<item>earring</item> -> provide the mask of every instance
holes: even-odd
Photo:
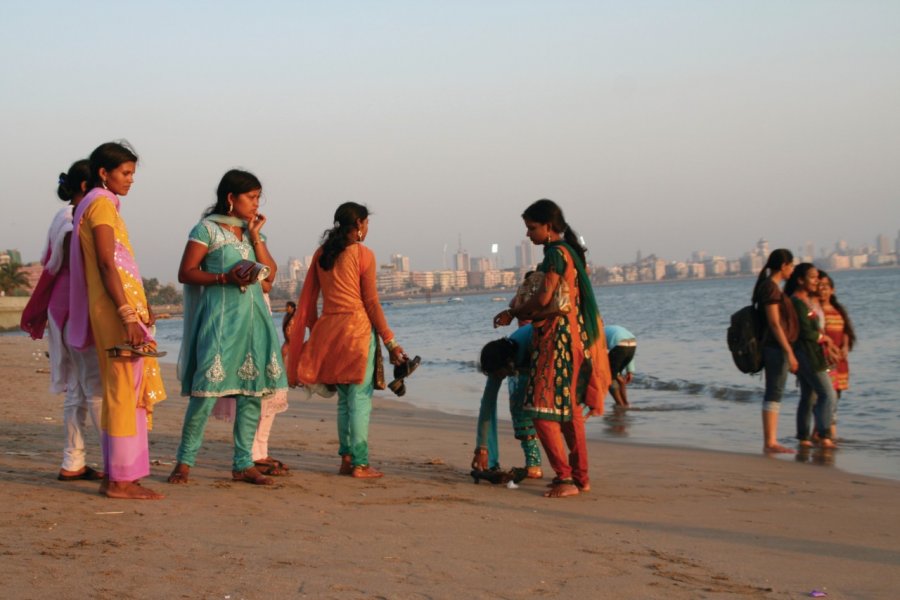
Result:
[[[362,241],[363,235],[361,231],[362,230],[358,230],[357,235],[358,241]]]
[[[101,183],[102,183],[102,187],[105,189],[108,189],[106,180],[104,178]]]
[[[233,212],[233,202],[229,200],[228,215],[231,215]]]

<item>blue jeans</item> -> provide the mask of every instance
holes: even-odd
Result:
[[[763,412],[779,412],[782,398],[789,370],[789,364],[784,352],[780,346],[764,345],[762,351],[765,379],[765,389],[763,403]]]
[[[816,431],[821,438],[830,438],[830,429],[833,419],[836,402],[835,393],[831,379],[826,370],[818,371],[813,370],[809,358],[801,348],[795,351],[799,366],[797,375],[800,385],[800,399],[797,411],[797,439],[802,441],[810,439],[810,424],[814,417]]]

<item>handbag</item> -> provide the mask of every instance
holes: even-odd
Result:
[[[544,283],[545,273],[539,271],[535,271],[528,276],[518,288],[516,294],[511,303],[510,307],[515,310],[524,305],[541,289]],[[568,314],[572,310],[569,293],[569,286],[561,277],[548,305],[539,312],[543,313],[547,312],[559,314]]]

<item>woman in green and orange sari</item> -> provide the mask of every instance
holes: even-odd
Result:
[[[585,251],[574,232],[566,223],[561,208],[550,200],[542,199],[529,206],[523,214],[527,237],[536,245],[544,245],[544,260],[537,269],[545,274],[541,289],[522,306],[501,312],[494,319],[495,326],[507,325],[515,318],[528,318],[538,313],[545,314],[563,281],[571,308],[568,312],[534,321],[533,347],[524,411],[532,417],[539,437],[556,476],[546,497],[571,496],[590,489],[584,421],[586,417],[602,414],[604,400],[611,380],[602,320],[585,267]]]

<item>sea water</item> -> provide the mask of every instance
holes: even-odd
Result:
[[[606,415],[587,421],[587,434],[591,438],[621,442],[699,448],[744,453],[762,453],[761,417],[762,377],[741,374],[732,363],[725,339],[731,314],[749,302],[754,278],[697,280],[597,287],[594,292],[606,323],[622,325],[634,333],[638,341],[635,380],[628,388],[631,410],[614,411],[611,397],[606,400]],[[850,387],[838,404],[838,450],[832,452],[815,450],[778,458],[835,466],[851,472],[900,479],[900,305],[900,268],[833,272],[837,296],[848,310],[859,340],[850,357]],[[389,325],[408,354],[422,356],[422,365],[408,381],[405,402],[454,414],[477,415],[485,378],[476,368],[480,348],[488,341],[512,333],[516,325],[494,330],[492,316],[504,309],[512,293],[493,292],[450,302],[442,298],[427,302],[386,302],[384,309]],[[779,442],[795,448],[795,416],[799,391],[792,375],[786,387],[779,424]],[[157,336],[173,362],[180,346],[182,321],[174,319],[159,322]],[[272,317],[280,331],[281,314]],[[375,393],[393,397],[389,390]],[[501,408],[501,419],[509,415]],[[505,390],[500,405],[505,405]]]

